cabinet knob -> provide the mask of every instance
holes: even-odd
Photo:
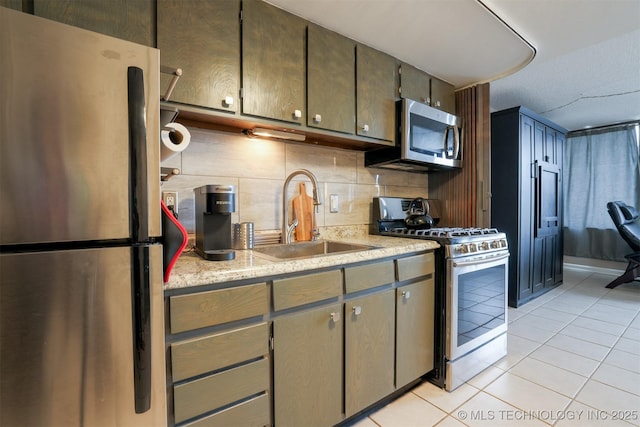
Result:
[[[226,96],[223,101],[226,106],[232,106],[234,102],[234,98],[231,96]]]
[[[369,126],[368,124],[364,124],[361,128],[363,132],[368,132],[369,130]]]
[[[435,105],[436,107],[440,107],[441,106],[441,102],[438,100],[439,101],[435,101]]]
[[[352,310],[354,315],[358,316],[359,315],[360,315],[362,311],[362,307],[360,306],[353,306]]]
[[[410,299],[411,295],[410,291],[402,291],[402,297],[405,299]]]
[[[299,119],[302,117],[302,113],[301,110],[296,110],[298,109],[294,110],[293,115],[294,118]]]
[[[319,114],[315,114],[313,118],[313,121],[316,123],[320,123],[322,120],[322,116]]]
[[[331,313],[330,314],[330,320],[335,323],[339,322],[341,317],[340,312],[333,312]]]

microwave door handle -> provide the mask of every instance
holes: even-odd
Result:
[[[449,149],[448,140],[449,132],[451,128],[452,127],[447,126],[445,129],[444,133],[443,146],[443,153],[445,158],[449,159],[453,159],[455,157],[450,156],[448,153],[448,147]]]
[[[453,126],[452,129],[454,133],[454,148],[453,159],[460,160],[460,153],[461,149],[462,141],[461,129],[457,126]]]

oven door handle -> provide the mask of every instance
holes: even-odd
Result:
[[[499,261],[509,257],[509,252],[505,253],[501,253],[490,257],[468,261],[453,261],[453,267],[461,267],[469,265],[478,265],[483,263]]]

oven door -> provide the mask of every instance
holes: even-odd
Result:
[[[507,299],[508,265],[509,251],[500,251],[490,254],[466,257],[458,259],[447,259],[446,360],[454,360],[479,347],[507,331]]]

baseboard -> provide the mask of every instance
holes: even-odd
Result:
[[[620,275],[625,271],[627,264],[623,262],[619,262],[596,259],[567,256],[564,256],[563,263],[563,267],[570,270],[583,271],[614,275]]]

